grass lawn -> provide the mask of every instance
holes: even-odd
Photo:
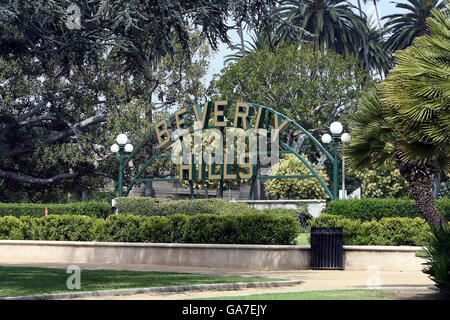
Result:
[[[309,233],[302,233],[297,237],[296,241],[297,245],[310,245],[309,240],[308,242]]]
[[[388,300],[394,298],[398,293],[391,290],[366,290],[363,289],[359,290],[340,290],[318,291],[291,292],[281,293],[275,293],[259,294],[244,296],[233,296],[209,298],[205,300]]]
[[[239,277],[207,275],[162,272],[128,271],[100,270],[81,270],[81,289],[69,290],[66,285],[66,281],[72,274],[66,273],[66,270],[60,269],[21,267],[0,267],[0,297],[58,293],[66,292],[87,291],[151,287],[182,285],[223,283],[273,281],[286,279],[273,279],[254,277]]]
[[[429,258],[428,253],[424,250],[419,250],[421,251],[417,251],[415,255],[417,257],[426,259]]]

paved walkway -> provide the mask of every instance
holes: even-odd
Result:
[[[209,297],[245,295],[251,294],[275,292],[288,292],[317,290],[338,289],[371,288],[375,287],[388,288],[400,288],[420,292],[426,287],[433,287],[434,283],[422,271],[389,271],[367,270],[346,270],[342,271],[332,270],[295,270],[273,271],[249,270],[240,270],[225,268],[187,267],[180,267],[153,265],[140,265],[85,264],[76,264],[82,269],[151,271],[173,272],[245,276],[255,276],[301,280],[303,284],[295,286],[272,288],[252,288],[230,291],[198,291],[174,293],[152,293],[124,296],[114,296],[90,297],[85,299],[115,299],[119,300],[130,299],[164,300],[185,299],[192,299]],[[67,268],[67,264],[48,264],[29,264],[25,266],[53,268]]]

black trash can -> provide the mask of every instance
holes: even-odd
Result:
[[[343,236],[342,227],[331,227],[325,228],[311,227],[311,252],[310,256],[311,260],[310,267],[316,270],[327,269],[344,270],[343,255]]]

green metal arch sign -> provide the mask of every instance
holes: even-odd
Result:
[[[244,177],[248,179],[251,183],[249,199],[252,199],[254,185],[257,179],[284,178],[316,178],[325,190],[330,199],[337,199],[338,193],[337,168],[338,164],[336,147],[332,156],[320,142],[301,126],[286,116],[272,109],[252,103],[229,100],[226,101],[211,101],[201,104],[184,107],[175,112],[170,118],[161,120],[154,127],[127,157],[120,153],[119,182],[119,197],[128,195],[136,183],[148,181],[166,181],[185,180],[189,181],[191,192],[191,198],[194,198],[193,181],[215,179],[219,180],[219,196],[223,197],[223,180]],[[155,159],[170,158],[170,156],[161,153],[175,143],[183,142],[184,138],[194,133],[211,129],[218,130],[223,133],[228,127],[248,131],[260,136],[267,135],[274,139],[274,134],[270,135],[269,130],[276,133],[277,137],[288,128],[299,130],[333,163],[333,193],[309,162],[283,141],[279,141],[280,150],[278,154],[292,154],[305,164],[311,174],[307,175],[277,176],[258,176],[259,160],[251,166],[246,164],[247,171],[233,174],[227,172],[229,165],[225,162],[220,165],[220,172],[213,175],[215,165],[209,164],[208,177],[205,168],[206,164],[202,161],[199,165],[186,166],[181,164],[179,178],[172,177],[168,178],[141,178],[145,170]],[[159,147],[154,153],[140,168],[124,192],[123,187],[123,173],[124,169],[142,147],[149,141],[152,136],[157,139]],[[273,151],[258,152],[268,154]],[[241,154],[233,152],[233,157]],[[227,154],[221,155],[226,158]]]

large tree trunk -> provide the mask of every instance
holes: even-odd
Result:
[[[416,164],[406,163],[400,160],[397,160],[401,174],[406,180],[410,186],[412,196],[416,203],[420,212],[421,212],[426,221],[430,222],[437,230],[440,225],[448,222],[438,210],[433,196],[431,180],[430,176],[436,173],[438,167],[430,163],[420,164]]]

